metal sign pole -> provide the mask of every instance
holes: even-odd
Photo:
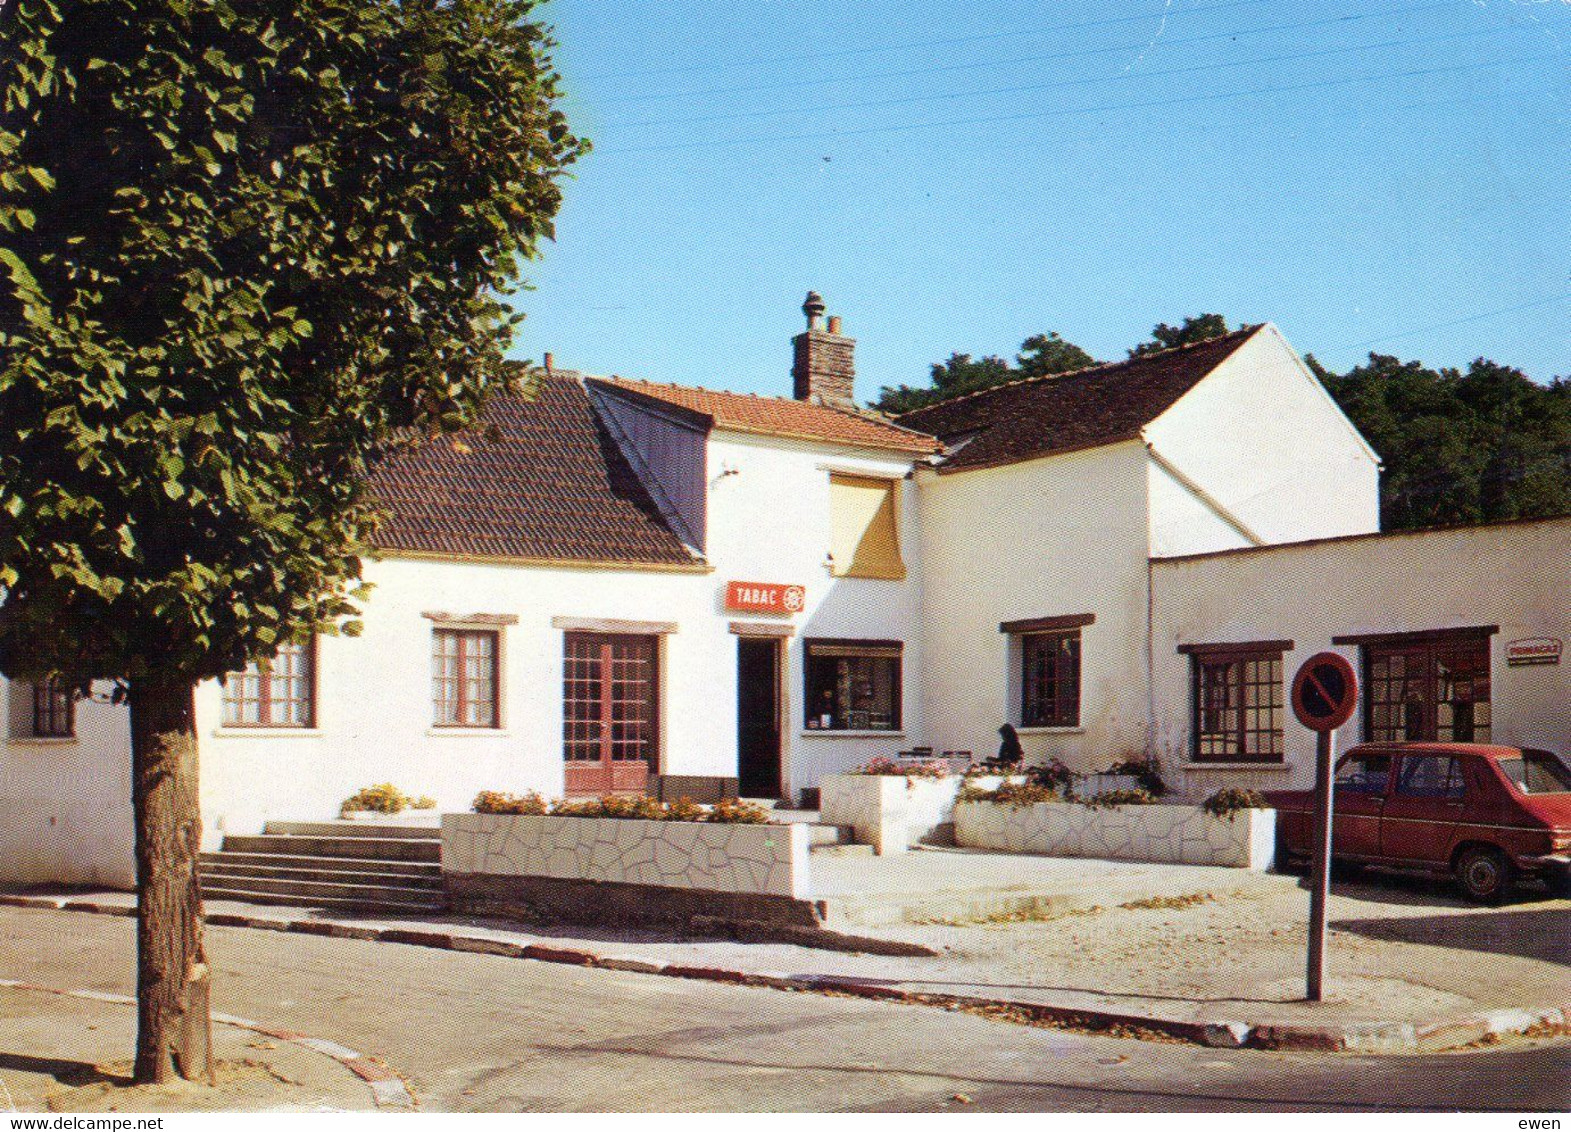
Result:
[[[1334,797],[1333,791],[1334,731],[1326,730],[1317,733],[1314,849],[1308,942],[1307,979],[1307,1001],[1321,1001],[1325,972],[1325,952],[1333,823]]]

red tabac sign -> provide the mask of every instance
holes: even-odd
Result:
[[[805,606],[805,587],[798,585],[737,581],[727,582],[726,597],[726,609],[736,611],[793,614],[801,611]]]

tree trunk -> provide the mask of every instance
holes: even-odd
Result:
[[[189,681],[152,679],[133,682],[130,692],[136,856],[138,887],[138,1034],[134,1078],[141,1083],[164,1083],[177,1076],[210,1083],[214,1077],[211,1056],[210,981],[203,948],[198,863],[201,840],[197,744],[194,726],[193,686]]]

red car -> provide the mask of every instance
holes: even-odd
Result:
[[[1550,751],[1477,744],[1415,742],[1366,744],[1352,748],[1338,763],[1334,791],[1333,855],[1337,860],[1453,874],[1466,896],[1480,902],[1497,901],[1519,875],[1540,876],[1555,895],[1571,895],[1571,767]],[[1312,855],[1314,791],[1280,791],[1265,794],[1277,811],[1278,866]]]

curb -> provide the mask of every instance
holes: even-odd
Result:
[[[245,1030],[303,1047],[338,1062],[367,1084],[378,1109],[416,1111],[418,1103],[403,1077],[374,1057],[333,1042],[266,1025],[240,1016],[214,1011],[210,1015],[213,1022]],[[50,994],[63,997],[133,1006],[138,1002],[134,997],[107,992],[53,988],[10,979],[0,979],[0,987]],[[0,898],[0,903],[18,907],[13,898]],[[65,910],[88,910],[69,907]],[[124,914],[118,910],[107,914]]]
[[[678,978],[986,1012],[1010,1020],[1148,1040],[1178,1040],[1211,1047],[1361,1053],[1436,1052],[1551,1028],[1571,1028],[1571,1003],[1550,1008],[1511,1008],[1425,1023],[1366,1021],[1318,1023],[1271,1021],[1182,1021],[1090,1008],[1066,1007],[1034,1002],[903,989],[851,976],[821,975],[794,976],[681,964],[428,930],[364,927],[332,921],[216,913],[204,915],[206,924],[382,942]],[[0,905],[132,916],[136,907],[65,898],[0,894]]]

